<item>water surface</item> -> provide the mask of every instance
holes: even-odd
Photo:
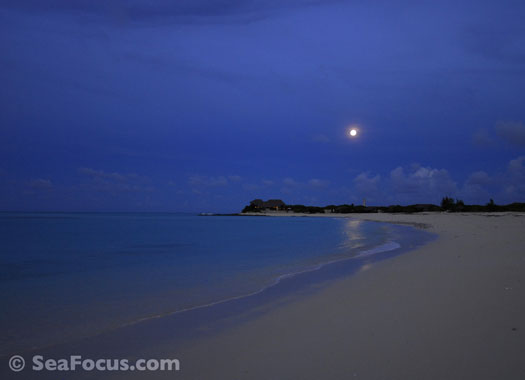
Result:
[[[0,216],[0,297],[4,311],[0,317],[4,334],[0,343],[0,355],[54,345],[97,334],[141,321],[259,293],[298,273],[312,272],[330,263],[353,257],[357,258],[399,248],[408,229],[384,224],[337,218],[289,218],[204,216],[173,214],[140,214],[4,213]]]

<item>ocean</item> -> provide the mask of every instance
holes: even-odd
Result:
[[[204,309],[263,294],[278,294],[280,287],[295,290],[302,284],[321,282],[349,274],[371,260],[383,259],[428,241],[430,235],[412,228],[343,218],[259,217],[253,216],[202,216],[186,214],[80,213],[0,213],[0,296],[3,311],[0,317],[3,332],[0,343],[0,357],[66,343],[136,324],[155,318]],[[338,270],[325,269],[329,267],[337,268],[337,263],[347,263]],[[290,287],[291,279],[295,279],[294,288]]]

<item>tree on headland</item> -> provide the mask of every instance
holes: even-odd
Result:
[[[312,206],[298,204],[294,205],[287,205],[280,200],[270,200],[266,202],[259,199],[251,201],[250,204],[243,209],[242,213],[252,212],[281,211],[293,213],[306,213],[310,214],[323,213],[350,214],[348,213],[374,213],[378,212],[397,213],[439,212],[441,211],[452,212],[521,212],[525,212],[525,203],[519,203],[517,202],[505,205],[497,205],[492,198],[486,205],[466,204],[461,200],[446,196],[442,198],[440,206],[432,204],[413,204],[409,205],[371,206],[366,207],[360,205],[348,204],[336,205],[332,204],[324,207]]]
[[[459,199],[454,200],[454,199],[447,196],[442,199],[441,204],[441,208],[445,211],[449,211],[453,212],[464,211],[466,210],[466,207],[463,201]]]
[[[489,211],[496,211],[497,207],[493,199],[491,198],[489,202],[486,206],[488,212]]]
[[[441,204],[441,208],[446,211],[451,211],[453,210],[455,206],[455,202],[454,199],[447,196],[446,196],[442,199]]]

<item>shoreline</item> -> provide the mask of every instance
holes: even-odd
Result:
[[[509,212],[484,214],[449,213],[317,215],[313,217],[347,217],[361,220],[413,225],[438,234],[437,240],[388,260],[378,262],[308,297],[277,308],[264,315],[211,337],[207,337],[178,353],[183,367],[180,378],[235,378],[336,379],[352,377],[368,379],[404,379],[408,378],[441,379],[491,379],[495,378],[516,379],[525,378],[525,366],[522,362],[522,354],[525,350],[523,335],[525,315],[525,291],[522,281],[525,274],[525,238],[522,233],[525,229],[525,214]]]
[[[524,351],[525,289],[525,214],[511,212],[494,214],[434,213],[410,214],[343,214],[335,217],[400,225],[401,231],[411,226],[435,235],[432,239],[417,243],[418,234],[406,239],[401,253],[366,259],[352,273],[347,270],[352,260],[324,267],[307,275],[284,278],[281,284],[257,295],[203,309],[153,319],[80,341],[33,353],[51,357],[65,357],[73,353],[86,357],[177,358],[181,365],[181,372],[121,372],[105,373],[110,378],[148,379],[152,378],[211,379],[342,379],[351,378],[374,379],[525,379]],[[330,214],[319,215],[295,214],[295,217],[334,217]],[[90,373],[75,373],[75,378],[88,378]],[[52,378],[53,372],[41,373],[42,378]],[[329,277],[329,282],[317,281]]]
[[[250,315],[255,309],[270,308],[286,299],[301,297],[341,278],[352,275],[371,262],[387,259],[405,253],[413,243],[424,244],[436,237],[404,227],[388,227],[390,238],[378,245],[374,244],[357,248],[352,256],[344,256],[327,259],[280,274],[271,279],[260,288],[254,289],[248,293],[241,294],[215,300],[211,302],[145,316],[97,331],[91,334],[77,337],[72,339],[40,346],[34,345],[30,348],[24,349],[15,349],[17,353],[27,354],[48,353],[54,354],[68,351],[70,347],[77,347],[77,352],[82,352],[83,342],[87,342],[86,347],[90,350],[98,345],[104,346],[104,341],[110,340],[118,341],[120,336],[131,336],[133,332],[147,335],[148,331],[161,330],[157,326],[162,325],[174,330],[180,329],[178,321],[191,320],[195,315],[199,315],[199,324],[195,326],[186,323],[184,337],[175,345],[183,347],[186,340],[192,341],[190,330],[195,332],[199,336],[198,330],[202,328],[215,332],[214,325],[220,326],[223,319],[229,327],[236,324],[230,322],[240,314]],[[149,340],[146,346],[154,347],[159,341]],[[221,315],[220,320],[214,321],[216,313]],[[122,340],[124,346],[128,347],[126,340]],[[7,357],[10,351],[0,356]],[[347,222],[340,219],[341,225]],[[235,311],[228,313],[230,307]],[[402,246],[397,243],[398,238]],[[204,317],[207,312],[209,317]]]
[[[313,214],[305,213],[293,213],[276,211],[278,212],[264,212],[256,213],[252,212],[244,213],[231,214],[231,216],[250,216],[273,217],[317,217],[317,218],[358,219],[362,221],[381,222],[399,225],[406,225],[425,230],[431,229],[432,225],[427,223],[413,222],[409,222],[391,219],[387,221],[379,219],[378,215],[388,215],[392,216],[401,215],[430,215],[447,214],[444,212],[422,212],[411,214],[407,214],[399,213],[395,214],[383,213],[366,213],[362,214],[356,213],[350,213],[346,214],[338,213],[331,213],[323,214],[317,213]],[[477,215],[492,215],[497,213],[477,213]],[[372,215],[367,220],[366,215]]]

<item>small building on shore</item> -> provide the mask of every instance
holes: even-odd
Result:
[[[250,204],[251,208],[262,211],[265,210],[284,210],[286,206],[286,205],[282,200],[278,199],[271,199],[267,201],[263,201],[262,199],[256,199],[250,202]]]

